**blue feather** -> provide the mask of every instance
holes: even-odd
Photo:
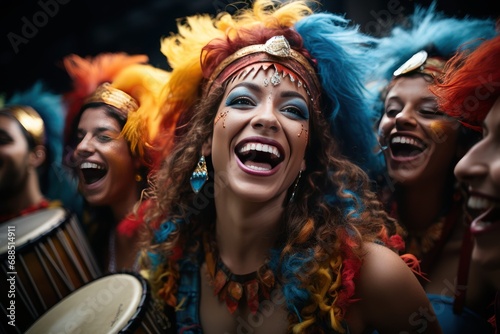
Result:
[[[373,49],[369,52],[372,63],[378,65],[373,67],[367,81],[370,82],[371,97],[380,114],[382,107],[379,101],[381,89],[386,86],[393,76],[393,72],[418,51],[425,50],[431,55],[449,59],[459,50],[474,50],[483,40],[492,38],[496,35],[494,19],[480,19],[469,17],[461,18],[449,17],[440,12],[436,12],[436,2],[433,2],[427,9],[416,4],[414,13],[408,17],[407,24],[394,27],[388,36],[380,38]]]
[[[318,73],[324,92],[324,97],[331,102],[331,110],[322,110],[330,123],[333,137],[339,142],[342,153],[372,176],[383,170],[382,160],[374,153],[377,146],[376,134],[373,125],[375,121],[375,112],[371,110],[366,98],[367,92],[364,85],[365,79],[369,71],[370,60],[366,55],[369,48],[376,40],[372,37],[361,33],[358,26],[349,26],[349,21],[338,15],[327,13],[315,13],[297,22],[295,27],[304,40],[304,45],[318,62]]]

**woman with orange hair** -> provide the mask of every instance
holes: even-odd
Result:
[[[471,232],[475,242],[472,255],[472,259],[484,269],[491,285],[497,290],[495,306],[496,310],[495,328],[497,334],[500,328],[500,248],[498,242],[500,238],[500,153],[499,149],[500,137],[500,70],[498,63],[500,56],[500,35],[492,39],[484,42],[476,50],[469,54],[465,53],[457,54],[447,65],[449,69],[442,83],[431,89],[437,94],[440,108],[450,116],[459,120],[464,126],[482,132],[483,138],[471,148],[457,164],[454,171],[457,178],[468,185],[468,208],[474,217],[470,227]]]
[[[79,182],[79,189],[88,205],[90,215],[87,226],[91,243],[104,271],[114,272],[122,269],[137,270],[137,254],[139,247],[139,228],[142,222],[139,210],[143,190],[147,185],[148,170],[153,166],[154,153],[151,149],[157,130],[158,96],[168,74],[164,71],[142,63],[148,60],[146,56],[129,56],[125,54],[103,54],[93,59],[85,59],[72,55],[65,59],[66,68],[75,81],[75,90],[66,95],[70,104],[72,129],[69,133],[69,145],[72,149],[67,160],[76,172]]]
[[[371,158],[369,144],[375,142],[367,109],[363,102],[361,80],[363,59],[370,38],[361,34],[341,17],[325,13],[314,13],[305,1],[293,1],[277,6],[275,2],[258,0],[253,6],[234,15],[225,14],[213,19],[207,15],[189,17],[179,23],[179,33],[163,40],[162,49],[173,69],[164,91],[166,98],[161,110],[167,115],[177,115],[179,122],[172,149],[153,179],[151,194],[155,204],[146,212],[151,242],[144,252],[142,274],[148,277],[154,296],[171,310],[179,333],[364,333],[376,330],[381,333],[417,332],[436,333],[440,330],[429,302],[413,272],[393,249],[401,247],[396,224],[388,218],[370,187],[368,176],[360,167],[370,169]]]

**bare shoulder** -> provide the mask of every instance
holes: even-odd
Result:
[[[364,247],[366,254],[363,261],[362,272],[362,277],[370,277],[370,284],[376,284],[381,288],[387,285],[391,287],[394,282],[401,282],[402,279],[409,284],[417,283],[419,287],[420,285],[414,274],[397,253],[386,247],[375,243],[365,243]]]
[[[353,308],[353,320],[360,321],[367,327],[377,329],[379,333],[398,333],[402,332],[415,333],[441,333],[438,323],[431,305],[423,289],[415,275],[405,262],[395,252],[384,246],[373,243],[365,243],[364,247],[366,252],[356,285],[356,294],[359,301]]]

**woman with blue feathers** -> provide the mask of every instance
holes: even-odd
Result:
[[[172,69],[164,91],[162,111],[170,119],[179,118],[172,150],[153,177],[150,195],[154,204],[145,215],[149,229],[148,244],[143,253],[142,273],[151,283],[153,297],[166,306],[178,333],[369,333],[376,329],[380,333],[441,333],[429,301],[413,272],[396,251],[402,244],[397,225],[387,215],[373,192],[366,172],[375,172],[378,158],[372,152],[376,140],[363,91],[363,74],[367,65],[366,50],[372,39],[361,34],[342,17],[313,11],[306,1],[291,1],[280,5],[268,0],[256,0],[252,6],[233,15],[222,13],[215,19],[207,15],[189,17],[178,23],[179,32],[162,40],[162,49]]]
[[[445,74],[445,63],[459,50],[472,50],[485,40],[495,36],[495,20],[466,18],[460,19],[445,16],[435,11],[435,3],[427,9],[417,8],[406,27],[398,26],[393,28],[389,36],[380,39],[370,55],[379,64],[372,74],[370,85],[374,93],[374,105],[378,104],[381,116],[378,125],[379,142],[386,164],[385,186],[381,187],[380,196],[389,214],[405,228],[405,251],[416,256],[420,260],[421,282],[433,304],[436,314],[445,333],[487,333],[492,329],[487,322],[488,307],[493,298],[493,291],[484,281],[481,270],[471,258],[472,241],[468,227],[470,220],[466,213],[463,188],[457,181],[453,173],[456,163],[478,139],[478,135],[441,111],[438,106],[436,97],[428,88]]]

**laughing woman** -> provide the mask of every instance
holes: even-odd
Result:
[[[69,134],[69,141],[73,149],[69,161],[76,172],[79,182],[79,189],[87,202],[89,216],[85,219],[90,241],[104,272],[114,272],[118,270],[137,270],[137,254],[139,247],[139,236],[138,229],[141,224],[141,214],[138,210],[143,190],[146,186],[149,170],[153,165],[153,155],[150,148],[156,132],[154,118],[157,111],[157,99],[160,90],[166,79],[166,72],[145,64],[133,64],[133,60],[141,59],[119,54],[104,54],[93,62],[72,56],[66,62],[69,73],[74,74],[90,67],[101,71],[112,63],[117,73],[105,79],[112,82],[103,82],[88,96],[83,100],[72,119],[73,127]],[[80,100],[76,95],[69,95],[73,100],[72,106]],[[81,82],[75,80],[75,87],[84,90]],[[123,65],[118,71],[118,63]]]
[[[381,93],[381,118],[378,126],[382,150],[386,161],[389,184],[380,193],[390,215],[398,220],[406,230],[406,251],[418,257],[425,277],[421,282],[432,301],[444,331],[448,333],[486,332],[488,325],[482,316],[487,310],[490,291],[485,290],[480,269],[470,265],[470,254],[471,244],[467,226],[467,218],[464,214],[464,199],[462,190],[453,174],[453,169],[460,158],[478,138],[477,134],[463,126],[454,118],[449,117],[440,110],[435,96],[428,88],[443,75],[445,62],[461,48],[473,49],[485,39],[493,37],[495,33],[494,20],[458,19],[443,16],[432,6],[427,9],[418,8],[411,18],[410,27],[395,27],[391,35],[382,39],[375,50],[374,58],[382,64],[378,69],[378,76],[389,81]]]
[[[440,107],[449,115],[457,119],[466,126],[482,132],[483,136],[481,140],[473,146],[457,164],[455,168],[455,175],[468,186],[468,207],[474,215],[470,229],[474,239],[473,260],[479,263],[485,270],[490,283],[497,290],[495,305],[496,314],[494,324],[496,333],[500,333],[500,247],[498,242],[500,237],[500,88],[498,84],[500,80],[500,69],[497,64],[500,57],[500,35],[483,43],[471,54],[459,54],[448,63],[450,69],[443,81],[437,87],[433,87],[433,91],[437,94]]]
[[[367,39],[341,17],[325,13],[314,14],[304,1],[292,1],[280,6],[271,1],[255,1],[253,8],[231,15],[189,17],[179,24],[180,33],[163,40],[163,50],[173,69],[165,93],[169,97],[163,109],[166,113],[180,112],[179,134],[172,151],[153,180],[152,194],[156,204],[148,213],[151,243],[144,252],[144,271],[153,288],[153,295],[174,311],[178,333],[366,333],[376,329],[381,333],[417,332],[436,333],[440,331],[425,293],[407,264],[391,248],[398,240],[395,223],[388,218],[370,187],[367,174],[346,158],[372,140],[371,124],[363,102],[358,60],[362,60]],[[347,129],[354,131],[342,138],[345,150],[341,150],[337,136]],[[362,136],[352,135],[359,130]]]

